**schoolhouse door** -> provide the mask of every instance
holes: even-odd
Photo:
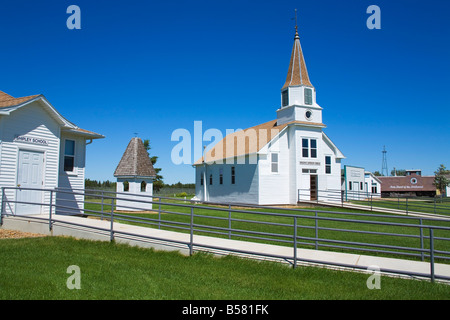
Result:
[[[40,152],[23,150],[19,150],[19,154],[17,176],[17,186],[21,188],[29,188],[42,189],[43,183],[44,154]],[[16,193],[16,202],[27,202],[25,203],[16,203],[16,208],[15,213],[18,215],[41,214],[41,205],[37,205],[32,203],[42,203],[43,196],[43,192],[38,190],[24,190],[18,189]]]

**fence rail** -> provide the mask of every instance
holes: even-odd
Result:
[[[372,210],[376,208],[392,209],[404,212],[406,214],[413,212],[447,215],[450,217],[450,198],[440,196],[430,197],[404,196],[400,195],[394,196],[386,196],[379,193],[372,193],[364,191],[324,190],[317,190],[312,197],[310,189],[298,189],[298,201],[301,202],[331,203],[343,205],[346,204],[354,204],[366,206],[366,208]]]
[[[298,261],[315,262],[297,256],[297,248],[307,248],[333,250],[355,253],[363,252],[378,255],[410,258],[430,262],[430,274],[407,274],[428,277],[432,280],[436,278],[450,280],[450,277],[437,276],[434,271],[435,259],[449,264],[450,258],[450,219],[440,219],[406,216],[395,216],[383,214],[292,208],[272,207],[242,204],[237,205],[225,204],[199,203],[192,200],[183,200],[166,197],[136,196],[131,199],[127,193],[109,192],[89,190],[39,189],[6,187],[2,187],[0,225],[4,216],[15,215],[14,208],[17,203],[39,206],[48,216],[49,230],[55,222],[60,222],[59,215],[76,214],[110,221],[110,228],[102,230],[109,233],[111,241],[118,236],[132,236],[114,228],[115,221],[162,229],[179,231],[189,233],[189,242],[178,241],[180,244],[187,245],[191,254],[200,245],[194,242],[194,235],[205,235],[281,245],[292,247],[292,256],[283,258],[292,259],[293,267],[297,266]],[[10,196],[15,192],[24,190],[47,193],[48,202],[33,202],[17,201]],[[121,206],[121,212],[115,210],[116,200],[123,200],[130,204]],[[153,207],[152,211],[141,212],[141,206],[151,203]],[[387,272],[403,273],[399,270],[383,270]],[[202,245],[214,249],[214,245]],[[246,252],[242,253],[261,254],[257,252]],[[34,217],[42,219],[42,215]],[[26,218],[33,219],[33,215]],[[157,240],[173,241],[168,239]]]

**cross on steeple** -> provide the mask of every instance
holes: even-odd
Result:
[[[297,18],[297,9],[294,9],[295,13],[295,24],[296,34],[298,29]]]
[[[297,12],[297,9],[294,9],[295,14],[294,18],[291,19],[294,20],[295,18],[295,39],[299,39],[298,28]]]

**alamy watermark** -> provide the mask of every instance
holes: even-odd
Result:
[[[367,280],[366,282],[367,288],[371,290],[376,289],[381,289],[381,274],[379,266],[373,265],[372,265],[367,268],[367,270],[370,274],[371,272],[371,274]]]
[[[67,268],[66,273],[71,274],[67,279],[66,284],[67,288],[71,290],[76,289],[81,289],[81,271],[79,266],[75,265],[71,265]]]
[[[381,10],[379,6],[375,5],[371,5],[367,8],[366,12],[367,14],[371,14],[368,18],[366,22],[366,24],[367,28],[371,30],[374,29],[381,29]]]
[[[194,121],[193,135],[189,130],[183,128],[179,128],[173,131],[171,135],[171,141],[178,142],[172,149],[171,154],[171,159],[174,164],[192,164],[199,161],[209,164],[215,163],[220,164],[226,163],[227,164],[257,164],[257,153],[270,142],[277,149],[277,140],[273,140],[281,131],[277,128],[250,128],[245,130],[239,129],[225,129],[225,139],[223,133],[219,129],[213,128],[207,129],[204,133],[202,121]],[[203,142],[210,142],[207,146]]]
[[[67,18],[66,25],[69,30],[77,29],[81,29],[81,10],[79,6],[75,5],[71,5],[67,8],[66,13],[68,14],[72,14]]]

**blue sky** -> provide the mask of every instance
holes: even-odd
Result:
[[[424,174],[432,174],[441,163],[450,168],[450,89],[450,26],[448,22],[450,0],[411,1],[352,0],[346,1],[113,1],[31,1],[17,0],[0,3],[0,90],[17,97],[42,93],[62,115],[82,128],[103,134],[107,138],[95,141],[87,147],[86,178],[101,180],[114,180],[113,173],[129,141],[135,134],[151,141],[151,154],[159,156],[157,167],[161,167],[165,183],[194,182],[194,169],[189,165],[174,165],[171,160],[171,150],[177,143],[171,141],[171,133],[178,128],[185,128],[193,133],[194,121],[203,121],[203,131],[214,127],[225,133],[226,129],[247,128],[276,118],[276,111],[280,103],[280,90],[285,81],[294,37],[294,8],[298,8],[299,32],[310,78],[317,91],[317,103],[323,107],[323,121],[328,127],[324,130],[346,157],[342,164],[361,166],[371,171],[382,170],[382,147],[386,146],[389,171],[394,167],[401,169],[422,169]],[[370,30],[366,27],[367,7],[374,4],[381,8],[381,30]],[[81,30],[68,30],[66,8],[73,3],[81,8]]]

